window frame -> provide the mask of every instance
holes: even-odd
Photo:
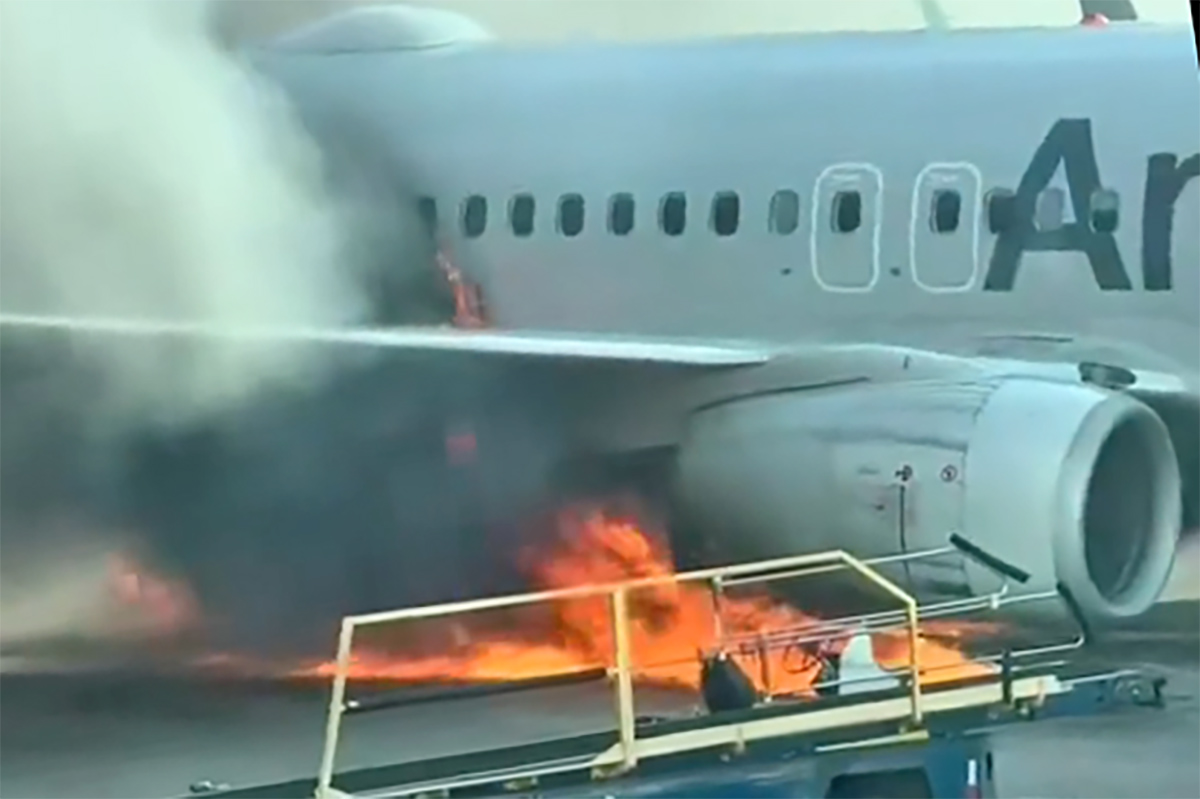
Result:
[[[484,235],[488,229],[489,204],[486,196],[481,194],[469,194],[462,200],[459,211],[459,226],[464,238],[475,239]],[[472,208],[475,203],[480,210],[479,217],[479,225],[477,230],[473,229],[469,224]]]
[[[800,193],[792,189],[778,189],[772,194],[768,207],[768,233],[779,236],[789,236],[794,234],[799,230],[803,213]],[[778,224],[780,220],[779,205],[785,195],[790,201],[794,203],[789,213],[790,228],[785,230]]]
[[[1092,232],[1105,235],[1115,234],[1120,227],[1121,215],[1121,196],[1115,189],[1100,187],[1093,191],[1089,198],[1088,215],[1088,224]],[[1096,224],[1097,214],[1112,214],[1112,226],[1101,226]],[[1097,198],[1112,198],[1112,208],[1097,209]]]
[[[712,232],[720,238],[728,238],[736,235],[740,229],[741,217],[741,198],[738,192],[733,190],[723,190],[715,193],[710,204],[709,225]],[[721,203],[732,201],[732,227],[725,232],[718,228],[719,212],[722,208]]]
[[[508,223],[509,231],[515,238],[530,238],[536,233],[536,226],[537,202],[535,196],[529,192],[519,192],[511,196],[508,202]],[[523,207],[527,202],[529,209],[528,228],[522,225],[520,231],[517,226],[519,205]]]
[[[993,235],[1002,235],[1013,230],[1017,223],[1016,193],[1012,189],[997,187],[987,191],[984,196],[984,213],[988,232]],[[997,218],[1003,213],[1003,219]]]
[[[582,234],[586,227],[586,201],[582,194],[577,192],[571,192],[560,195],[556,205],[556,231],[565,238],[574,238]],[[569,204],[578,206],[578,226],[573,232],[569,231],[564,223],[566,216],[564,212]]]
[[[934,189],[930,201],[930,210],[929,225],[931,232],[937,235],[952,235],[960,231],[962,224],[963,199],[962,192],[955,188],[948,188],[944,189]],[[947,197],[953,197],[956,203],[953,210],[953,224],[943,228],[940,224],[940,201]]]
[[[833,195],[831,201],[831,216],[830,223],[833,232],[839,235],[854,235],[863,229],[864,205],[863,192],[856,188],[851,189],[839,189]],[[856,205],[854,220],[855,224],[847,229],[842,224],[842,211],[844,203],[849,202],[852,197]]]
[[[686,192],[681,191],[672,191],[663,195],[659,204],[658,222],[660,232],[669,237],[674,238],[682,236],[687,232],[688,216],[688,204]],[[668,210],[671,205],[678,205],[680,218],[678,229],[673,232],[666,225]]]
[[[609,196],[606,218],[606,226],[609,233],[616,236],[624,237],[632,234],[636,228],[636,211],[637,205],[635,196],[630,192],[618,192]],[[617,230],[617,204],[628,205],[628,226],[623,230]]]

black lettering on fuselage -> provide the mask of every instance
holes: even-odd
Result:
[[[1013,198],[1013,217],[1008,228],[998,233],[984,282],[984,291],[1012,291],[1025,252],[1081,252],[1087,257],[1097,284],[1103,290],[1130,290],[1132,286],[1113,234],[1094,230],[1089,219],[1091,198],[1101,184],[1089,119],[1061,119],[1055,124],[1042,142],[1022,176]],[[1061,162],[1064,168],[1074,220],[1053,230],[1039,230],[1034,222],[1038,199],[1055,175]]]
[[[1142,249],[1143,285],[1147,291],[1170,291],[1173,284],[1171,251],[1175,206],[1187,183],[1200,176],[1200,154],[1194,154],[1180,162],[1174,153],[1159,153],[1148,158],[1142,221],[1143,231]]]

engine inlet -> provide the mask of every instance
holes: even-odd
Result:
[[[1151,412],[1128,414],[1113,427],[1101,445],[1088,481],[1083,513],[1083,543],[1087,572],[1096,589],[1106,601],[1118,606],[1138,602],[1139,576],[1146,573],[1148,563],[1162,554],[1155,551],[1175,536],[1173,528],[1178,510],[1174,475],[1170,462],[1161,456],[1161,432]]]

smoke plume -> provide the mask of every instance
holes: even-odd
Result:
[[[4,328],[0,364],[0,517],[4,595],[0,602],[0,640],[50,638],[113,627],[101,598],[105,557],[133,546],[145,563],[194,589],[210,622],[241,645],[290,635],[326,646],[323,623],[353,610],[438,599],[482,589],[463,575],[500,564],[508,549],[462,538],[467,530],[494,529],[540,488],[550,467],[550,420],[526,378],[502,381],[487,372],[431,368],[417,374],[383,357],[333,361],[327,351],[141,339],[136,342]],[[413,280],[374,283],[357,263],[381,256],[365,249],[392,248],[391,267],[405,255],[396,214],[368,208],[389,230],[374,236],[358,215],[377,196],[363,191],[350,203],[332,203],[326,193],[328,159],[295,122],[280,92],[233,56],[239,8],[261,24],[260,8],[299,4],[221,2],[215,8],[182,0],[15,0],[0,4],[0,306],[8,312],[201,319],[217,324],[328,326],[378,317],[380,298],[360,286],[415,292]],[[446,462],[445,435],[468,420],[491,453],[487,468],[458,468]],[[393,316],[406,313],[405,296],[392,296]]]
[[[140,0],[53,2],[19,0],[4,3],[0,28],[0,238],[4,309],[10,312],[199,319],[219,324],[336,325],[360,316],[362,301],[342,262],[339,212],[323,193],[320,154],[295,123],[279,92],[242,65],[212,39],[209,7],[199,2]],[[204,412],[239,401],[279,379],[308,379],[319,352],[309,349],[144,340],[133,346],[79,336],[72,340],[99,369],[106,391],[92,396],[125,413],[173,417]]]

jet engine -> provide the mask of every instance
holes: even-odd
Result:
[[[676,463],[673,498],[683,528],[718,547],[720,560],[781,557],[819,549],[843,549],[861,558],[946,547],[952,533],[1030,576],[1023,591],[1050,591],[1064,585],[1090,621],[1102,622],[1138,616],[1156,601],[1171,569],[1181,524],[1181,477],[1168,431],[1156,413],[1133,397],[1092,386],[1023,377],[956,383],[936,382],[773,393],[715,404],[694,413]],[[959,557],[916,561],[888,572],[920,595],[943,598],[987,594],[1001,587],[1002,576],[975,560]]]

